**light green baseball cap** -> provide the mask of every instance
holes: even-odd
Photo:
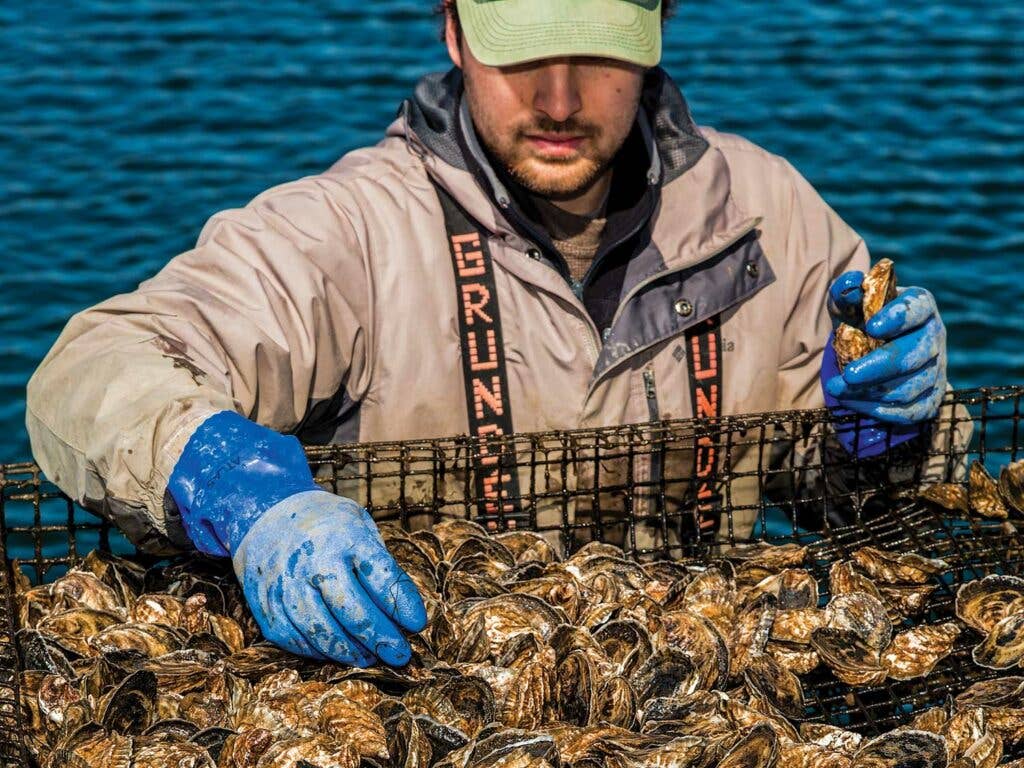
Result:
[[[506,66],[547,58],[569,56],[588,56],[612,58],[647,67],[654,66],[660,61],[662,45],[661,24],[661,0],[456,0],[463,33],[475,58],[488,66]]]

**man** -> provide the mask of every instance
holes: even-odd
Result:
[[[664,6],[652,0],[460,0],[445,5],[445,38],[454,69],[423,78],[380,144],[348,154],[326,172],[266,191],[243,209],[221,212],[207,223],[196,248],[175,258],[156,277],[73,318],[29,384],[27,422],[36,457],[49,477],[80,502],[114,520],[138,546],[160,553],[190,548],[230,558],[265,637],[294,652],[351,664],[404,664],[411,651],[401,632],[422,630],[427,614],[414,586],[387,553],[373,521],[355,501],[320,490],[311,477],[299,442],[341,442],[509,432],[633,423],[659,419],[820,406],[822,380],[834,404],[901,427],[893,439],[844,438],[847,453],[868,456],[925,433],[945,388],[945,334],[930,293],[909,287],[865,328],[887,344],[838,374],[828,343],[833,316],[859,323],[860,280],[869,260],[865,246],[788,163],[742,139],[694,125],[680,91],[659,67]],[[514,510],[514,472],[491,482],[480,472],[494,511]],[[757,461],[737,449],[736,466]]]

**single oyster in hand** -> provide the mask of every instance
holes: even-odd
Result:
[[[863,297],[862,301],[863,321],[867,322],[890,301],[897,297],[896,276],[893,262],[888,259],[881,259],[867,274],[862,283]],[[840,371],[849,363],[864,356],[882,346],[885,342],[868,336],[863,330],[843,323],[835,331],[833,345]]]

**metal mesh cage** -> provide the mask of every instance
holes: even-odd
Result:
[[[1021,409],[1024,386],[950,392],[933,431],[867,460],[853,458],[835,442],[834,431],[846,429],[859,437],[869,426],[856,417],[837,419],[821,409],[509,436],[493,441],[461,438],[307,448],[310,464],[323,487],[364,503],[378,520],[392,520],[409,529],[424,528],[448,517],[478,519],[493,531],[522,528],[539,531],[566,553],[593,539],[618,544],[637,559],[711,559],[724,547],[752,540],[805,543],[811,548],[810,568],[827,598],[828,566],[866,545],[942,558],[951,566],[940,578],[922,620],[939,623],[952,617],[955,591],[962,582],[994,572],[1024,573],[1024,538],[1012,522],[953,518],[948,512],[917,500],[915,490],[934,481],[963,481],[969,460],[979,459],[993,470],[1024,454]],[[29,765],[20,740],[12,567],[19,568],[33,582],[53,580],[95,547],[142,557],[106,521],[80,509],[41,476],[35,464],[0,465],[0,542],[6,567],[0,571],[0,767]],[[997,674],[972,664],[969,647],[978,640],[965,631],[953,652],[925,678],[851,690],[824,670],[803,678],[809,718],[876,735],[906,721],[912,712],[942,702],[971,683]],[[495,482],[485,498],[477,494],[476,472],[494,471]]]

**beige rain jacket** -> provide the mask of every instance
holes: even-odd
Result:
[[[28,384],[27,424],[35,457],[48,476],[73,498],[112,519],[137,544],[156,553],[190,547],[167,492],[168,477],[194,429],[212,413],[228,408],[309,443],[392,440],[465,434],[468,425],[453,271],[436,184],[443,186],[488,233],[501,309],[514,425],[517,432],[620,424],[692,416],[684,334],[693,324],[722,313],[723,414],[820,407],[819,360],[831,328],[826,309],[827,287],[841,272],[870,265],[865,245],[788,162],[737,136],[694,125],[680,91],[660,69],[651,71],[639,118],[649,153],[648,181],[659,194],[644,246],[630,260],[616,317],[609,329],[596,327],[567,280],[508,222],[508,192],[482,159],[460,99],[461,81],[455,70],[423,79],[379,145],[350,152],[324,172],[270,189],[243,208],[218,212],[204,227],[197,244],[129,294],[116,296],[73,317]],[[643,373],[652,374],[657,397],[650,398]]]

